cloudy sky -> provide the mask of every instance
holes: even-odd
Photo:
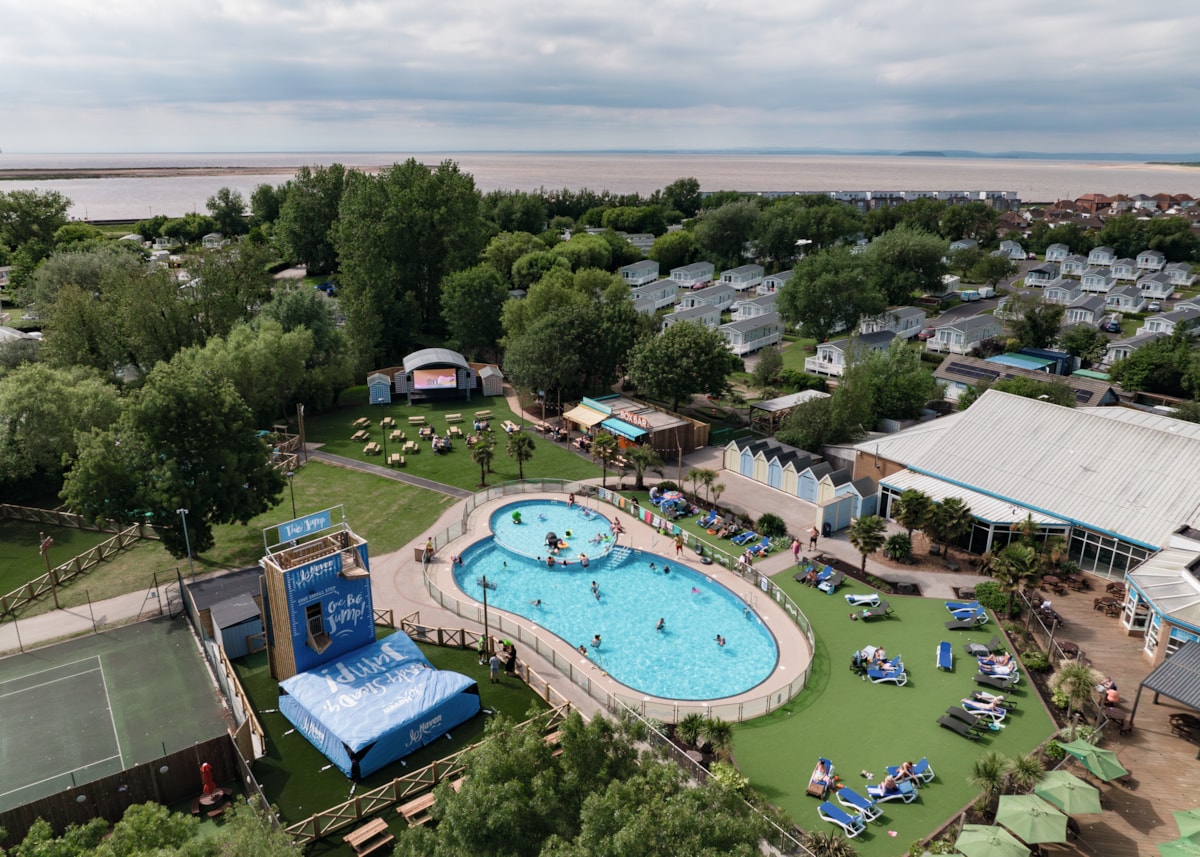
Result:
[[[0,148],[5,152],[407,151],[797,148],[1034,150],[1050,152],[1200,152],[1200,5],[1193,0],[1159,0],[1145,5],[1121,0],[805,0],[556,0],[425,0],[137,0],[0,0]]]

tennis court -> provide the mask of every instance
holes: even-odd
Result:
[[[119,771],[226,732],[225,713],[185,620],[155,619],[0,660],[0,772],[0,812]]]

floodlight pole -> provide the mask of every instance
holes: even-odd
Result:
[[[293,520],[297,519],[297,515],[295,502],[293,482],[294,476],[294,471],[289,471],[284,474],[288,481],[289,488],[291,499],[291,503],[293,515]]]
[[[490,652],[489,628],[487,594],[488,588],[486,574],[481,577],[483,592],[483,605],[484,627],[484,635],[486,650]]]
[[[190,540],[188,532],[186,514],[187,516],[188,510],[184,508],[180,508],[175,511],[181,516],[183,527],[183,531],[185,539],[185,544],[189,565],[190,573],[193,579],[195,578],[194,567],[190,545]]]
[[[55,608],[60,610],[60,606],[57,594],[57,590],[56,579],[51,569],[48,553],[49,547],[53,545],[53,539],[48,536],[43,532],[39,534],[39,549],[44,559],[45,563],[47,576],[50,581]]]

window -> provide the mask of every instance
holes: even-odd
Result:
[[[305,612],[307,645],[320,655],[331,645],[331,640],[324,626],[322,603],[318,602],[305,607]]]

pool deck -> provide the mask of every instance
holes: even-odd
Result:
[[[787,701],[780,695],[808,668],[813,656],[807,638],[782,608],[751,583],[717,565],[702,565],[691,548],[685,548],[680,559],[675,559],[672,541],[630,515],[596,499],[579,497],[579,502],[613,520],[619,520],[625,529],[618,544],[659,555],[709,578],[750,604],[776,639],[780,657],[769,678],[751,690],[720,700],[722,710],[771,695],[770,709]],[[421,625],[482,630],[482,624],[462,617],[438,604],[425,590],[420,563],[415,562],[413,549],[407,549],[372,560],[373,591],[376,609],[393,608],[398,619],[419,610]],[[438,588],[465,602],[478,603],[455,585],[449,557],[491,534],[488,524],[492,512],[515,501],[563,500],[561,493],[533,493],[499,498],[481,505],[469,516],[468,533],[439,548],[433,563],[433,578]],[[620,684],[575,650],[574,646],[522,616],[505,612],[512,622],[549,645],[557,655],[576,664],[589,680],[616,695],[646,701],[649,709],[656,710],[674,705],[677,701],[649,696]],[[555,688],[586,714],[600,709],[601,705],[529,646],[523,646],[517,655],[550,682],[561,676]],[[458,505],[445,513],[431,532],[437,533],[461,521],[462,507]],[[775,556],[763,562],[763,566],[780,566],[768,575],[788,567],[791,557]],[[410,547],[417,548],[424,544],[424,537],[415,540]]]

